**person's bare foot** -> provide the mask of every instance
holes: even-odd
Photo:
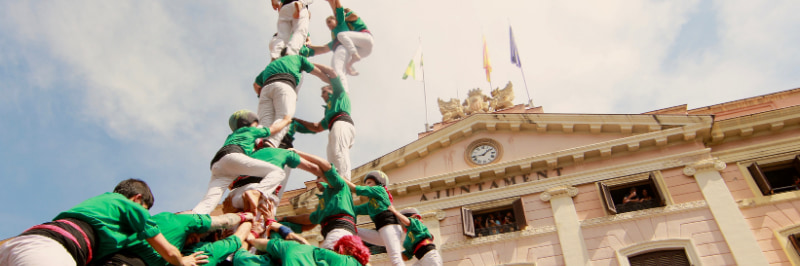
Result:
[[[346,68],[349,76],[355,76],[359,75],[359,72],[354,69],[353,64],[359,61],[360,61],[361,58],[359,54],[358,53],[354,53],[349,61],[346,65]]]

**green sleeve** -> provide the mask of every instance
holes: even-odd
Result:
[[[338,96],[340,94],[345,93],[345,90],[342,83],[341,82],[340,77],[336,76],[338,77],[332,78],[330,80],[333,91],[333,94]]]
[[[369,213],[368,214],[369,206],[368,208],[369,203],[365,203],[363,204],[362,204],[354,206],[354,211],[355,215],[368,215]]]
[[[315,55],[315,50],[308,47],[308,46],[304,46],[300,48],[299,54],[305,57],[311,57]]]
[[[271,260],[268,255],[255,255],[250,253],[246,250],[242,249],[238,249],[234,254],[233,261],[233,265],[251,266],[266,265],[273,265]]]
[[[308,73],[312,72],[315,68],[315,66],[306,58],[301,56],[300,58],[299,56],[301,63],[301,70],[306,72]]]
[[[200,251],[205,252],[202,254],[208,256],[208,265],[215,265],[224,260],[229,255],[237,251],[241,246],[241,241],[239,237],[235,235],[232,235],[224,239],[213,242],[203,244],[193,249],[192,253]]]
[[[324,174],[327,180],[329,185],[334,189],[340,189],[346,186],[346,184],[342,178],[338,173],[336,170],[335,166],[331,163],[331,168],[330,170],[325,172]]]
[[[337,27],[340,25],[346,24],[345,17],[346,19],[346,14],[343,7],[340,7],[335,9],[335,16],[337,23]]]
[[[376,198],[381,196],[382,195],[378,192],[384,190],[383,187],[377,186],[372,187],[368,186],[356,186],[355,191],[356,195],[361,196],[365,196],[371,198]]]
[[[121,222],[125,224],[134,231],[138,233],[138,239],[146,239],[154,237],[161,233],[157,225],[150,217],[149,211],[139,204],[129,200],[121,200],[128,206],[124,206],[127,210],[122,213],[120,218]]]
[[[317,133],[310,130],[305,126],[301,123],[296,121],[293,121],[292,124],[294,127],[295,131],[299,133],[310,134],[315,134]]]
[[[297,168],[301,161],[301,158],[296,152],[292,151],[287,151],[289,152],[287,157],[286,160],[286,165],[292,168]]]

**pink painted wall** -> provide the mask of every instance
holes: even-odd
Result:
[[[625,137],[621,134],[590,134],[586,133],[562,134],[552,134],[529,132],[502,132],[504,133],[482,131],[453,143],[449,146],[435,151],[429,154],[421,160],[417,159],[400,168],[393,169],[388,172],[393,182],[398,182],[411,180],[426,176],[438,175],[471,168],[464,158],[465,149],[474,141],[483,138],[491,138],[502,144],[503,154],[500,162],[526,158],[536,154],[543,154],[604,141]]]
[[[797,224],[800,219],[800,200],[792,200],[783,202],[742,209],[742,213],[756,236],[758,243],[771,265],[791,265],[785,253],[777,240],[773,231],[777,231],[785,227]]]
[[[709,210],[696,210],[677,214],[647,217],[606,225],[587,227],[583,227],[583,234],[592,263],[596,265],[618,265],[615,251],[633,245],[650,241],[674,239],[691,239],[695,245],[703,265],[734,265],[735,263],[719,230]]]
[[[672,197],[674,205],[675,204],[704,200],[702,193],[694,178],[683,174],[683,168],[676,168],[672,169],[661,170],[664,183],[667,187],[668,192]]]

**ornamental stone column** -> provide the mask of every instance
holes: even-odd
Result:
[[[586,245],[583,238],[580,224],[572,198],[578,194],[578,188],[570,186],[562,186],[549,189],[540,194],[540,199],[545,202],[550,201],[553,212],[556,229],[559,239],[563,257],[566,265],[570,266],[585,265],[589,265],[589,257]]]
[[[737,265],[768,265],[768,262],[757,242],[753,233],[746,221],[725,182],[719,172],[726,168],[726,163],[716,158],[708,158],[686,166],[682,171],[685,175],[694,177],[721,232],[735,260]]]

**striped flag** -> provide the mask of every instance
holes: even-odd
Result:
[[[420,81],[424,80],[423,69],[422,70],[423,64],[423,58],[422,54],[421,45],[420,45],[417,50],[414,56],[410,62],[403,76],[404,80],[410,77],[415,80]]]
[[[485,68],[487,81],[491,82],[490,75],[490,74],[492,70],[491,64],[489,58],[488,52],[488,48],[486,43],[485,36],[483,36],[483,68]]]
[[[516,45],[515,40],[511,26],[509,26],[510,40],[511,61],[514,64],[518,67],[521,68],[521,61],[520,59],[518,50]]]

